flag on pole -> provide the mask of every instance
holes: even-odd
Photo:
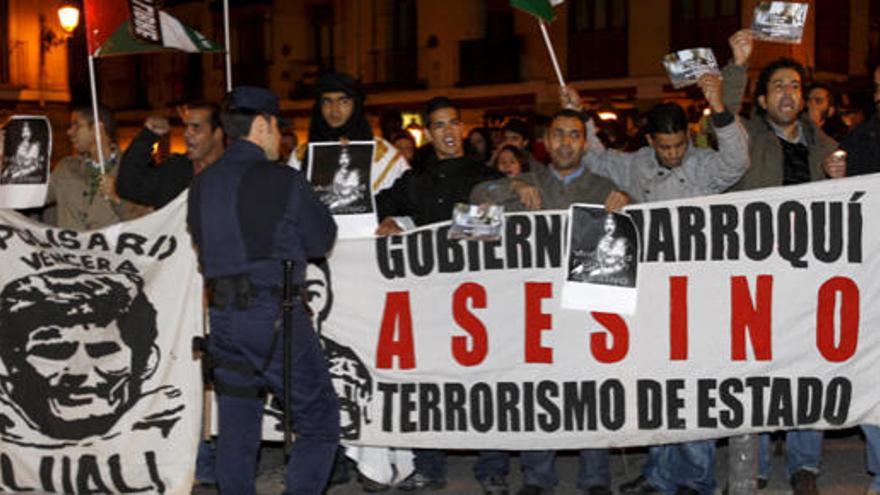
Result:
[[[531,14],[547,22],[552,22],[555,16],[554,13],[553,8],[563,3],[566,0],[510,0],[510,5],[513,7],[518,8]]]
[[[514,7],[536,16],[539,27],[551,60],[552,65],[558,82],[561,87],[565,87],[565,81],[551,41],[545,23],[552,22],[555,16],[553,8],[563,3],[566,0],[510,0],[510,5]]]
[[[162,31],[161,30],[159,11],[157,4],[160,0],[128,0],[131,17],[132,34],[137,38],[148,43],[158,45],[163,45]]]
[[[223,48],[169,14],[161,10],[144,10],[153,8],[144,1],[132,2],[128,0],[85,0],[88,47],[89,53],[96,57],[101,57],[152,52],[170,49],[192,52],[222,52]],[[159,31],[154,37],[149,36],[150,26],[149,21],[151,16],[154,20],[157,13]],[[139,16],[135,19],[132,15],[132,4],[137,4]],[[149,15],[141,15],[148,11]]]
[[[88,51],[91,56],[113,33],[119,26],[127,22],[130,16],[125,0],[85,0],[84,4]]]

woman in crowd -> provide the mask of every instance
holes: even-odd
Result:
[[[493,149],[493,141],[490,132],[485,128],[479,127],[471,130],[468,135],[465,144],[466,155],[480,162],[488,165],[491,160]]]

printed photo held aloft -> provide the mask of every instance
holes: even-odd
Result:
[[[4,128],[4,153],[2,167],[0,171],[0,184],[45,184],[48,180],[49,162],[51,151],[51,127],[47,118],[39,116],[14,116]]]
[[[677,89],[695,84],[700,77],[705,74],[720,74],[720,70],[714,54],[711,49],[701,47],[682,50],[666,55],[663,59],[663,63],[672,84]]]
[[[805,3],[776,1],[762,1],[755,7],[753,20],[751,29],[758,40],[793,44],[797,44],[801,42],[808,12],[809,4]]]
[[[627,216],[622,214],[607,212],[600,208],[578,206],[572,210],[571,232],[568,262],[568,281],[627,287],[635,287],[637,260],[635,256],[637,244],[636,232]]]
[[[42,206],[45,200],[49,177],[52,140],[51,126],[46,116],[19,115],[11,117],[3,129],[2,163],[0,161],[0,208],[20,209]]]

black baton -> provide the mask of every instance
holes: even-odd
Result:
[[[283,290],[282,311],[283,315],[282,342],[283,348],[282,355],[283,381],[283,405],[282,416],[284,428],[284,452],[286,458],[290,456],[292,445],[292,439],[290,405],[290,379],[292,332],[292,315],[294,304],[294,289],[293,278],[294,262],[290,260],[283,260]]]

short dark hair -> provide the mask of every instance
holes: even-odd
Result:
[[[443,96],[438,96],[429,100],[426,105],[424,111],[424,119],[426,128],[430,126],[430,115],[437,110],[447,108],[451,108],[460,114],[460,110],[457,104],[447,97]]]
[[[189,109],[208,110],[210,113],[210,123],[212,131],[218,128],[222,129],[221,112],[220,105],[216,103],[205,100],[196,100],[187,103],[185,108]]]
[[[586,131],[586,124],[584,120],[584,116],[581,112],[571,109],[567,108],[563,108],[554,113],[551,117],[548,127],[547,126],[548,132],[553,123],[553,122],[559,118],[574,118],[580,121],[584,128],[584,131]]]
[[[100,121],[103,125],[106,134],[111,140],[115,140],[117,125],[114,117],[109,109],[102,105],[98,105],[98,114]],[[71,112],[78,113],[84,117],[88,123],[94,126],[94,116],[92,106],[80,106],[74,108]]]
[[[221,107],[221,120],[223,129],[227,137],[232,140],[244,138],[249,135],[254,120],[259,116],[263,116],[267,121],[271,119],[271,115],[262,114],[256,111],[246,108],[234,107],[228,94]]]
[[[763,68],[759,75],[755,89],[754,96],[754,101],[758,112],[763,114],[765,111],[757,102],[761,96],[766,96],[768,90],[768,86],[771,78],[776,71],[782,69],[791,69],[796,71],[800,77],[802,86],[806,84],[807,80],[807,74],[805,69],[801,64],[794,60],[789,58],[779,58]]]
[[[522,136],[524,140],[531,141],[532,139],[532,130],[530,125],[526,122],[520,119],[510,119],[502,128],[502,134],[506,132],[512,132]]]
[[[687,131],[688,127],[688,122],[684,111],[678,104],[669,102],[658,104],[651,108],[647,114],[647,118],[646,133],[653,135],[658,133],[665,134],[674,134],[680,132]]]
[[[529,172],[529,157],[527,153],[521,149],[511,144],[508,144],[501,147],[495,155],[495,159],[493,160],[492,165],[495,169],[498,169],[498,163],[501,153],[505,151],[511,152],[521,167],[521,172]]]
[[[229,111],[224,110],[221,116],[224,133],[232,140],[243,138],[250,134],[250,130],[254,120],[259,114],[252,111],[238,109]]]
[[[836,105],[836,96],[834,91],[832,87],[829,83],[823,82],[815,82],[810,85],[805,93],[807,96],[815,89],[823,89],[827,91],[828,95],[829,105],[833,107]]]
[[[394,133],[389,140],[392,144],[398,140],[402,139],[406,139],[410,141],[415,145],[416,144],[415,139],[411,133],[405,130],[401,130]]]

